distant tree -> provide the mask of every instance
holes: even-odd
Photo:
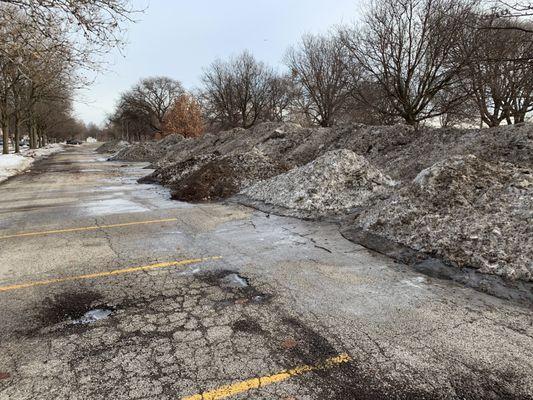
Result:
[[[300,88],[300,102],[303,106],[302,110],[317,124],[324,127],[331,126],[341,114],[351,91],[351,81],[346,69],[346,63],[347,53],[346,48],[336,36],[325,37],[321,36],[305,35],[298,46],[290,48],[285,57],[285,62],[292,73],[293,78]]]
[[[263,63],[256,60],[250,52],[245,52],[227,61],[217,60],[210,65],[204,72],[202,76],[203,87],[201,93],[201,98],[207,119],[209,123],[222,129],[238,127],[248,128],[260,122],[274,118],[278,119],[283,113],[284,99],[285,94],[280,83],[272,69]]]
[[[198,101],[192,96],[190,94],[184,93],[177,98],[165,115],[162,126],[162,133],[165,135],[176,133],[184,136],[185,137],[195,137],[200,136],[203,132],[204,127],[201,107]]]
[[[160,131],[165,116],[169,109],[176,99],[183,95],[184,91],[180,82],[176,80],[166,77],[155,77],[151,78],[142,79],[134,88],[123,95],[124,100],[134,109],[138,110],[140,114],[146,115],[148,124],[156,131]]]
[[[464,100],[461,93],[456,97],[450,97],[446,103],[434,101],[436,94],[457,84],[458,72],[463,68],[465,60],[453,56],[456,51],[456,45],[464,33],[465,29],[464,17],[472,12],[474,4],[464,0],[375,0],[366,14],[361,29],[343,30],[342,39],[350,54],[363,69],[365,80],[377,84],[390,101],[385,109],[379,109],[384,113],[390,112],[394,116],[400,116],[406,123],[417,126],[421,121],[446,113],[447,109]]]
[[[183,95],[184,91],[180,82],[176,80],[166,77],[153,77],[143,79],[132,88],[122,94],[113,114],[109,118],[111,123],[121,130],[123,138],[129,140],[142,140],[153,136],[156,132],[161,132],[163,123],[165,116],[176,99]]]

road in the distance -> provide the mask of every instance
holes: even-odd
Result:
[[[33,171],[0,185],[0,400],[11,399],[275,399],[500,398],[533,398],[533,329],[530,309],[442,281],[429,279],[342,238],[334,225],[271,216],[242,207],[213,204],[191,205],[168,200],[168,192],[157,186],[136,184],[136,179],[147,172],[138,165],[106,161],[87,144],[38,163]],[[84,317],[105,317],[89,324]]]

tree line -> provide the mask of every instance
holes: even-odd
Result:
[[[126,0],[50,0],[43,1],[30,0],[0,0],[0,123],[3,154],[9,153],[11,142],[15,152],[19,153],[22,136],[28,136],[30,148],[41,147],[49,141],[59,140],[90,132],[95,133],[95,126],[87,126],[74,118],[72,109],[75,90],[90,84],[88,74],[101,68],[102,56],[111,49],[121,45],[121,27],[131,16],[134,11]]]
[[[257,59],[248,51],[225,60],[216,60],[202,72],[200,89],[187,93],[178,81],[162,77],[145,79],[123,95],[114,113],[110,118],[109,130],[127,139],[140,140],[159,134],[178,133],[196,135],[203,130],[215,131],[237,127],[248,128],[263,121],[293,121],[306,125],[331,126],[340,122],[353,121],[368,124],[391,124],[400,122],[417,126],[429,120],[438,121],[445,126],[478,121],[489,127],[523,122],[533,106],[533,25],[526,19],[533,11],[529,3],[501,4],[497,7],[487,8],[485,3],[475,0],[373,0],[358,25],[337,27],[326,35],[306,35],[286,52],[284,59],[285,71],[279,72]],[[172,124],[165,124],[165,120],[173,120]]]

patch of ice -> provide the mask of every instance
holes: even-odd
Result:
[[[87,312],[80,318],[76,320],[72,321],[72,324],[88,324],[96,322],[100,320],[108,318],[112,313],[112,310],[108,309],[95,309]]]
[[[223,278],[221,280],[223,284],[229,287],[238,287],[240,288],[249,286],[248,282],[244,278],[239,275],[235,273],[232,273],[227,275]]]

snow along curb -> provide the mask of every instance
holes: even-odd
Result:
[[[34,162],[40,159],[45,158],[53,154],[63,151],[64,149],[63,145],[59,144],[52,144],[40,149],[30,150],[24,150],[19,154],[0,154],[0,183],[5,181],[11,177],[15,176],[24,172],[32,166]]]

